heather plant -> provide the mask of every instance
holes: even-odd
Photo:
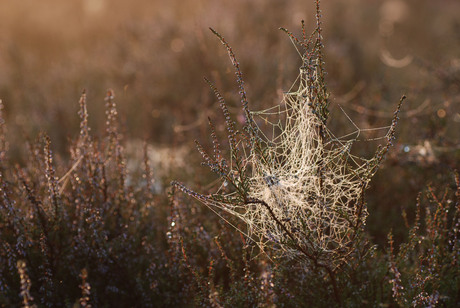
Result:
[[[80,287],[82,292],[82,296],[80,298],[80,306],[83,307],[87,308],[91,308],[91,304],[89,304],[91,291],[90,290],[91,288],[88,282],[87,283],[88,274],[86,270],[87,269],[82,269],[80,276],[82,280],[82,284],[78,287]]]
[[[212,30],[227,51],[234,67],[242,109],[235,122],[233,100],[220,90],[228,76],[215,72],[206,81],[220,105],[222,116],[212,113],[208,120],[212,144],[197,141],[196,146],[206,164],[219,178],[213,182],[206,167],[189,176],[183,166],[176,166],[185,185],[174,181],[171,191],[163,191],[162,180],[178,175],[166,175],[171,169],[160,171],[149,153],[157,148],[145,142],[143,148],[134,146],[132,152],[127,145],[140,143],[126,138],[130,133],[119,124],[133,122],[146,131],[138,115],[148,118],[154,140],[170,140],[173,133],[166,124],[174,117],[174,142],[196,135],[191,128],[201,124],[202,116],[192,125],[180,125],[195,115],[201,106],[188,103],[196,100],[195,85],[179,86],[180,82],[172,82],[175,62],[168,56],[152,57],[130,46],[143,44],[153,36],[136,23],[128,27],[115,46],[102,44],[106,68],[120,62],[127,64],[110,70],[116,75],[132,70],[133,83],[115,83],[116,88],[124,86],[124,101],[134,89],[140,107],[118,112],[119,101],[110,89],[105,96],[105,118],[92,110],[90,119],[87,93],[83,90],[78,105],[79,131],[64,149],[62,137],[71,121],[65,117],[59,118],[59,130],[26,137],[25,156],[17,155],[20,142],[8,145],[20,135],[13,122],[21,122],[9,104],[5,112],[0,100],[0,307],[53,307],[329,307],[458,306],[459,205],[459,180],[449,189],[441,191],[442,184],[430,185],[422,198],[418,198],[415,219],[407,240],[403,241],[399,233],[403,226],[395,226],[395,236],[390,234],[387,253],[375,243],[391,227],[382,222],[395,217],[378,215],[379,223],[369,229],[366,191],[394,141],[396,127],[403,98],[394,113],[375,111],[372,102],[384,103],[386,98],[372,99],[366,107],[350,102],[350,96],[365,101],[357,84],[350,94],[331,98],[325,83],[324,43],[319,4],[316,0],[316,29],[308,36],[303,22],[299,36],[282,28],[300,56],[300,73],[279,104],[262,110],[275,93],[274,80],[283,79],[283,66],[290,67],[291,59],[282,54],[283,65],[277,62],[276,57],[265,58],[250,45],[256,42],[251,35],[240,39],[245,47],[241,65],[226,38]],[[206,50],[206,41],[200,36],[200,50],[171,29],[177,26],[175,21],[152,35],[160,41],[171,42],[171,49],[183,48],[185,52],[175,54],[183,78],[196,73],[197,66],[216,66],[194,60]],[[262,18],[279,17],[284,3],[236,1],[245,8],[258,8],[254,27],[247,30],[258,33]],[[407,181],[388,168],[389,175],[372,182],[374,198],[397,183],[414,186],[420,179],[415,175]],[[47,83],[55,84],[52,75],[35,87],[19,78],[20,89],[34,88],[15,97],[19,102],[31,96],[39,107]],[[331,101],[341,102],[346,109],[359,111],[362,122],[376,123],[382,113],[391,125],[374,129],[361,129],[354,116],[330,105]],[[246,79],[254,75],[255,58],[262,59],[268,78],[259,78],[250,90],[257,99],[250,102],[242,72],[244,66]],[[343,63],[328,65],[329,79],[341,85],[335,89],[346,89],[358,80],[336,78],[334,71],[346,74]],[[354,54],[349,60],[350,68],[369,70],[381,83],[379,72]],[[331,4],[337,14],[363,4],[340,1]],[[169,103],[166,115],[145,102],[180,101],[178,105]],[[17,74],[28,80],[39,74],[25,65]],[[144,74],[148,77],[162,75],[160,79],[152,78],[145,90],[135,79]],[[392,162],[404,164],[406,147],[398,146],[399,151]],[[360,154],[375,144],[372,140],[383,143],[370,157]],[[416,115],[429,110],[429,102],[409,112]],[[390,201],[378,200],[372,207],[385,210]],[[278,38],[262,42],[262,49],[277,43]],[[455,164],[455,158],[436,157],[441,162]],[[416,161],[417,175],[429,173]],[[380,89],[388,97],[395,97],[394,89]],[[81,70],[64,71],[80,79]],[[454,74],[446,76],[454,93]],[[419,151],[408,145],[409,154],[417,157]],[[412,218],[409,211],[404,217],[407,227]],[[97,79],[90,79],[93,90],[99,86]],[[191,202],[189,194],[207,206]],[[391,207],[406,206],[403,199]],[[205,94],[205,107],[213,102]],[[56,125],[46,115],[40,119]],[[219,138],[226,129],[227,141]],[[334,60],[334,55],[327,53],[327,61]],[[430,84],[430,91],[438,91],[435,84]],[[184,5],[187,19],[191,8]],[[457,130],[445,129],[453,136]],[[146,62],[158,68],[152,71]],[[6,123],[14,127],[7,132]],[[99,134],[98,126],[106,128]],[[8,102],[14,97],[4,96]]]
[[[37,306],[33,304],[33,298],[30,294],[30,292],[31,282],[26,270],[26,264],[23,260],[19,260],[17,263],[17,267],[20,278],[21,288],[21,292],[20,294],[23,299],[23,307],[29,308],[33,308]]]
[[[460,305],[460,266],[459,262],[460,250],[460,179],[456,172],[454,188],[436,192],[433,187],[428,186],[423,199],[420,194],[417,200],[415,220],[409,231],[407,242],[402,243],[397,252],[395,247],[392,232],[388,236],[389,247],[388,258],[388,264],[391,280],[389,281],[392,287],[392,295],[396,303],[402,307],[452,307]],[[423,221],[423,209],[425,213]]]
[[[166,216],[154,205],[162,197],[153,195],[151,188],[151,169],[145,160],[143,174],[138,182],[145,182],[139,186],[129,185],[126,181],[127,174],[113,91],[109,90],[106,96],[106,135],[99,139],[93,135],[88,124],[86,91],[79,100],[80,132],[75,140],[71,142],[69,157],[66,161],[61,157],[53,155],[51,139],[44,132],[36,140],[28,142],[29,158],[24,165],[17,164],[12,166],[8,163],[3,117],[1,122],[0,215],[0,306],[37,305],[41,307],[69,306],[77,302],[81,307],[120,306],[151,306],[163,302],[178,306],[186,297],[174,298],[182,284],[173,282],[177,274],[172,262],[163,252],[166,246],[163,229]]]
[[[251,252],[254,248],[252,244],[246,241],[243,236],[235,237],[229,226],[217,220],[208,225],[202,222],[203,209],[186,203],[181,196],[172,192],[170,196],[171,214],[169,223],[168,240],[170,244],[170,253],[173,259],[177,262],[175,266],[183,270],[180,275],[181,279],[187,278],[190,282],[187,286],[191,291],[193,301],[195,306],[227,307],[234,306],[240,307],[247,306],[255,307],[260,306],[270,306],[274,301],[274,297],[271,268],[265,261],[255,258]],[[218,234],[212,237],[211,233]]]
[[[229,160],[224,156],[214,123],[209,119],[213,149],[210,155],[197,140],[196,145],[204,160],[204,164],[217,174],[221,181],[221,185],[217,192],[209,195],[197,193],[177,182],[173,182],[174,186],[198,200],[222,217],[222,212],[228,213],[244,222],[245,227],[241,228],[227,220],[250,240],[257,244],[261,251],[276,259],[283,258],[300,261],[307,271],[316,271],[315,275],[327,275],[337,305],[342,303],[336,276],[363,243],[362,234],[367,215],[364,194],[372,177],[392,144],[403,97],[397,107],[391,125],[385,128],[387,143],[379,147],[370,159],[353,155],[352,148],[355,142],[366,140],[360,136],[366,131],[356,127],[356,132],[337,137],[327,126],[329,102],[324,76],[323,45],[319,1],[316,1],[317,28],[309,37],[302,22],[302,38],[298,39],[294,34],[282,28],[293,41],[302,60],[299,76],[280,104],[263,111],[250,110],[240,65],[231,47],[219,33],[211,29],[226,48],[235,70],[245,122],[243,130],[237,130],[223,97],[210,81],[206,80],[219,100],[226,124],[229,147]]]

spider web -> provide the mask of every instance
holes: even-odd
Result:
[[[254,112],[253,115],[272,125],[272,138],[267,140],[266,145],[269,161],[261,160],[256,156],[252,156],[251,163],[253,167],[250,196],[255,199],[264,201],[277,217],[304,247],[308,247],[311,252],[318,251],[324,256],[324,261],[340,255],[350,247],[352,228],[364,220],[368,213],[357,213],[358,204],[369,181],[369,167],[372,161],[352,155],[350,150],[362,131],[358,128],[346,136],[337,137],[325,126],[323,135],[319,129],[323,124],[312,107],[307,74],[301,69],[297,83],[297,90],[285,93],[282,103],[274,109]],[[292,257],[300,257],[302,253],[286,244],[289,240],[284,229],[263,204],[253,204],[250,209],[240,214],[234,213],[247,224],[249,233],[254,234],[259,238],[265,238],[274,243],[273,247],[282,254]],[[271,122],[267,119],[274,116],[279,118],[276,122]]]
[[[244,169],[250,171],[247,203],[235,202],[236,192],[228,193],[226,180],[214,195],[201,195],[177,183],[180,189],[197,199],[234,227],[258,244],[262,251],[266,251],[268,246],[278,257],[301,258],[307,256],[319,263],[334,267],[339,266],[351,252],[357,231],[365,224],[367,216],[363,195],[384,154],[388,149],[393,138],[399,105],[391,126],[361,130],[342,109],[354,130],[339,137],[327,128],[315,107],[315,93],[313,89],[318,86],[319,65],[311,65],[313,59],[302,56],[303,64],[296,80],[279,104],[268,109],[260,111],[250,111],[252,123],[257,134],[259,147],[264,149],[263,155],[252,146],[244,155]],[[379,149],[373,157],[368,159],[351,154],[351,150],[355,142],[372,140],[383,139],[389,140],[387,146]],[[221,211],[226,212],[238,218],[246,224],[246,230],[242,230],[226,219]],[[362,133],[384,131],[383,136],[367,139],[361,138]],[[230,161],[230,172],[234,172],[233,161]],[[242,175],[236,173],[231,175],[237,178]]]

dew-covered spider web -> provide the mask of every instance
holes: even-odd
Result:
[[[361,129],[343,112],[344,116],[348,119],[353,131],[342,136],[337,136],[327,128],[319,106],[326,97],[321,97],[318,88],[324,86],[319,75],[321,68],[316,57],[302,55],[303,62],[297,79],[278,105],[262,111],[250,111],[248,117],[253,133],[248,137],[250,146],[242,155],[244,167],[237,170],[244,170],[247,174],[238,174],[234,165],[236,161],[230,160],[228,168],[218,161],[220,153],[216,155],[214,167],[221,171],[229,170],[221,178],[232,177],[237,184],[243,182],[242,177],[247,176],[247,192],[243,201],[235,197],[240,192],[227,190],[228,181],[224,181],[218,192],[212,195],[202,195],[194,192],[179,184],[179,188],[203,203],[226,221],[222,211],[229,213],[245,223],[247,229],[240,231],[256,242],[264,252],[268,248],[279,256],[286,256],[290,258],[306,258],[325,265],[334,267],[343,262],[351,251],[356,235],[365,223],[367,212],[363,198],[363,194],[393,138],[397,115],[390,126],[376,129]],[[366,159],[352,154],[352,148],[356,141],[367,141],[361,136],[370,131],[381,135],[371,139],[387,139],[387,145],[379,148],[373,157]],[[208,163],[212,169],[214,163]]]
[[[268,140],[264,134],[268,159],[261,159],[256,155],[250,160],[252,171],[250,197],[256,200],[263,200],[265,204],[256,202],[245,212],[232,213],[246,222],[250,234],[255,234],[259,239],[263,237],[272,242],[280,253],[301,258],[303,253],[295,246],[283,244],[293,240],[286,235],[286,228],[294,236],[295,241],[312,253],[320,252],[325,261],[341,256],[349,250],[357,227],[365,223],[367,212],[362,199],[373,171],[371,166],[375,166],[378,158],[364,159],[350,153],[355,142],[360,140],[363,130],[359,129],[351,122],[355,130],[351,133],[337,137],[325,126],[315,112],[311,102],[306,74],[301,68],[296,90],[285,93],[284,98],[280,105],[265,111],[253,112],[254,120],[261,119],[263,123],[273,126]],[[372,129],[381,132],[391,127]],[[269,118],[278,118],[276,122],[271,122]],[[377,138],[386,138],[385,132]],[[267,204],[271,209],[273,213],[267,210]]]

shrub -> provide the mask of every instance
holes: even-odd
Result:
[[[163,198],[152,194],[151,171],[146,159],[143,174],[139,180],[143,185],[128,184],[126,180],[127,175],[113,92],[109,90],[106,97],[106,135],[100,140],[92,135],[89,127],[85,91],[80,97],[80,134],[71,144],[69,161],[53,156],[51,140],[43,133],[36,142],[28,143],[29,159],[25,165],[8,166],[5,147],[1,147],[0,191],[0,302],[2,306],[20,306],[21,299],[24,305],[55,306],[64,307],[76,302],[86,307],[117,306],[150,306],[165,303],[180,305],[186,297],[177,297],[181,292],[180,273],[165,253],[167,246],[164,229],[166,216],[154,205]],[[16,271],[16,263],[20,276]]]
[[[460,179],[456,172],[454,190],[447,189],[437,194],[434,188],[429,185],[425,193],[425,199],[418,195],[415,221],[410,229],[407,242],[401,244],[397,253],[395,251],[393,236],[390,232],[388,238],[389,243],[388,264],[391,278],[390,282],[392,286],[392,296],[401,307],[435,307],[439,306],[454,307],[460,303],[460,266],[459,262],[460,252]],[[422,218],[422,209],[426,210],[424,222]]]
[[[322,52],[323,48],[320,18],[319,0],[317,3],[317,27],[309,37],[302,22],[302,40],[283,28],[300,51],[302,63],[297,81],[285,95],[282,103],[267,110],[254,112],[250,110],[240,66],[231,47],[219,33],[211,29],[226,48],[235,69],[245,121],[243,129],[238,131],[230,115],[226,102],[214,85],[207,80],[218,99],[225,119],[229,146],[229,160],[223,154],[214,123],[209,119],[213,149],[211,156],[197,140],[196,145],[204,160],[204,164],[217,174],[221,181],[221,185],[217,192],[209,195],[199,194],[177,182],[173,182],[174,186],[203,203],[213,211],[229,213],[244,222],[246,227],[238,230],[259,246],[262,251],[276,258],[296,259],[309,271],[314,271],[316,276],[328,276],[337,305],[342,303],[336,275],[362,244],[361,238],[367,215],[364,193],[393,141],[400,108],[405,96],[401,99],[385,137],[387,143],[379,148],[371,159],[366,159],[352,154],[352,148],[355,142],[361,140],[360,131],[338,138],[327,126],[329,101],[325,83]],[[268,130],[263,128],[263,122],[268,123]]]

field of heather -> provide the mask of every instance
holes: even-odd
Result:
[[[275,0],[193,1],[49,0],[45,2],[29,1],[0,1],[0,307],[456,307],[460,306],[460,4],[457,0],[333,0],[325,1]]]

